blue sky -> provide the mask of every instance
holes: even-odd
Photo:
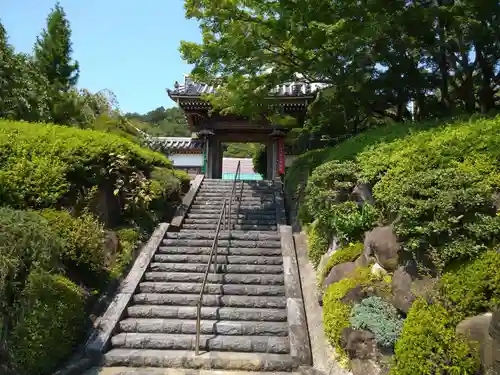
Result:
[[[166,87],[172,87],[176,80],[182,81],[184,73],[189,73],[190,67],[181,58],[178,49],[181,40],[200,42],[201,36],[196,21],[184,19],[184,0],[60,0],[61,4],[65,10],[71,24],[74,58],[79,61],[81,71],[78,86],[94,92],[104,89],[109,89],[115,93],[122,111],[143,113],[161,106],[170,107],[174,105],[165,92]],[[55,5],[55,0],[0,0],[0,18],[9,35],[9,40],[17,51],[31,53],[36,37],[45,26],[46,18],[50,10]]]

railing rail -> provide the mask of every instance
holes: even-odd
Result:
[[[229,236],[231,235],[232,225],[232,206],[233,196],[235,192],[236,186],[236,181],[240,179],[239,178],[241,174],[241,163],[242,162],[238,161],[236,172],[233,181],[230,198],[229,199],[229,210],[228,221],[229,225],[228,226],[228,230]],[[237,214],[236,218],[238,219],[238,211]]]
[[[201,287],[199,298],[197,302],[197,309],[196,332],[195,355],[199,355],[199,349],[201,330],[201,310],[203,297],[211,264],[212,266],[212,259],[214,263],[213,273],[216,274],[218,265],[217,264],[218,242],[219,233],[222,225],[224,221],[226,215],[227,199],[224,199],[223,205],[220,213],[212,246],[210,253],[209,258]]]

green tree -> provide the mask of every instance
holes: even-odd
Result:
[[[58,2],[51,11],[47,18],[47,27],[37,39],[34,49],[36,60],[40,66],[40,68],[50,83],[56,90],[67,91],[76,85],[79,75],[79,66],[78,62],[72,60],[72,56],[71,29],[64,10]]]

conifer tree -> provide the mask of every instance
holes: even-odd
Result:
[[[41,34],[37,39],[34,49],[36,60],[42,72],[47,78],[52,87],[58,90],[67,91],[76,85],[79,75],[79,65],[77,61],[72,61],[72,49],[70,24],[62,7],[58,2],[47,17],[47,28],[43,30]]]

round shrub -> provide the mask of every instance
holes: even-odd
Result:
[[[85,324],[85,298],[81,289],[76,285],[61,275],[52,275],[41,272],[34,272],[29,275],[27,286],[22,295],[22,310],[24,314],[14,329],[10,341],[13,361],[27,374],[34,375],[46,375],[52,373],[61,362],[71,354],[75,345],[81,338]]]
[[[396,308],[386,301],[379,297],[373,296],[362,300],[359,304],[355,304],[352,310],[350,318],[350,322],[353,328],[371,331],[374,335],[377,343],[386,348],[392,348],[397,340],[402,330],[403,322]]]
[[[19,312],[18,305],[19,299],[27,281],[28,275],[35,270],[42,271],[50,271],[59,267],[59,255],[63,250],[63,244],[59,237],[49,228],[47,220],[35,212],[14,210],[7,208],[0,208],[0,313],[2,321],[0,328],[8,331],[17,318]]]
[[[329,240],[328,235],[326,231],[319,221],[315,221],[307,230],[308,256],[310,260],[315,268],[317,267],[322,257],[328,249],[329,244]]]
[[[320,279],[321,285],[333,267],[339,264],[347,262],[352,262],[358,258],[363,251],[364,247],[363,243],[357,242],[355,243],[351,243],[334,252],[330,257],[326,266],[321,272]]]
[[[331,285],[326,289],[323,300],[323,317],[325,333],[330,343],[340,352],[340,342],[343,329],[350,326],[349,318],[350,318],[352,306],[349,304],[344,304],[341,300],[346,294],[350,290],[355,287],[360,286],[365,287],[370,285],[376,280],[376,276],[371,274],[370,268],[358,268],[353,272],[351,276]]]
[[[444,296],[453,312],[453,317],[456,323],[470,316],[474,316],[483,312],[490,311],[496,306],[500,305],[500,253],[493,251],[487,251],[472,261],[460,264],[449,268],[447,272],[442,276],[439,282],[439,290],[442,296]]]
[[[451,320],[450,313],[439,303],[430,304],[422,298],[418,298],[413,304],[404,323],[401,335],[395,346],[395,352],[394,363],[391,369],[391,375],[438,374],[476,374],[479,362],[477,352],[455,334],[455,327]]]
[[[47,209],[40,212],[44,218],[46,218],[50,227],[61,239],[64,245],[61,255],[63,264],[67,267],[68,273],[84,282],[85,285],[95,286],[96,279],[95,275],[106,269],[107,265],[107,255],[104,246],[104,231],[102,226],[92,215],[84,213],[78,217],[73,217],[68,211],[62,210]]]

